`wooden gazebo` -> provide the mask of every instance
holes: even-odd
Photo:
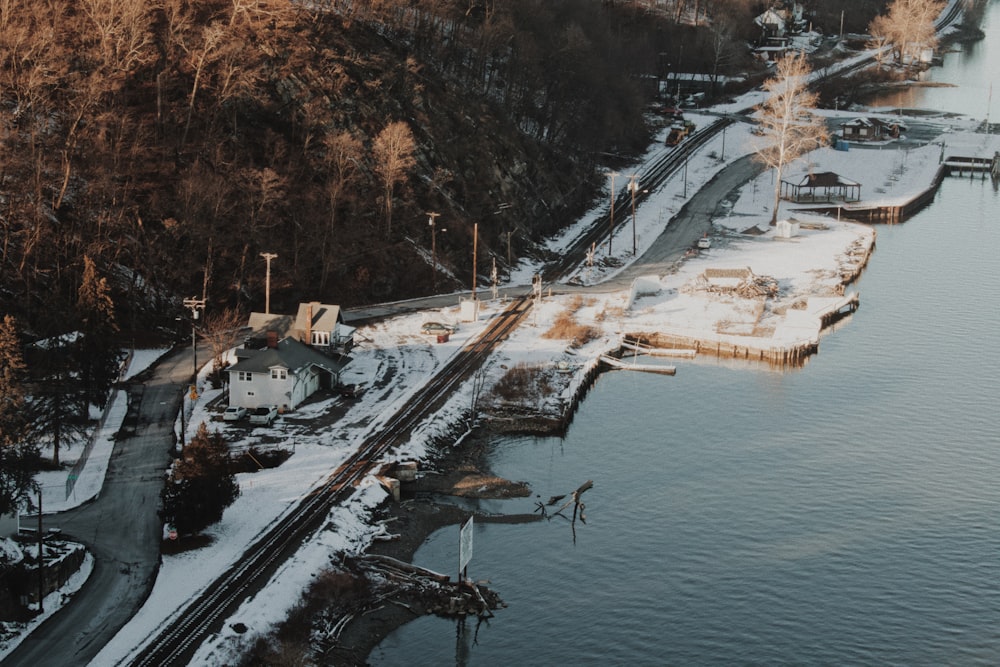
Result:
[[[798,203],[829,202],[839,201],[846,202],[855,202],[861,199],[861,184],[841,176],[833,172],[807,173],[798,183],[782,180],[781,185],[781,198]]]

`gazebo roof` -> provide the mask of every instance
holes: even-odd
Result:
[[[800,182],[796,184],[799,187],[810,187],[814,188],[823,187],[852,187],[861,186],[858,182],[845,178],[834,172],[819,172],[805,174]]]

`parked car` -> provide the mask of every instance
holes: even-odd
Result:
[[[339,391],[342,397],[350,399],[355,399],[360,397],[363,392],[363,388],[361,384],[346,384],[340,386]]]
[[[699,249],[707,249],[711,247],[711,240],[706,235],[698,240],[697,245]]]
[[[223,421],[239,421],[246,417],[247,413],[246,407],[230,405],[225,410],[223,414]]]
[[[277,407],[272,405],[273,406],[262,406],[254,409],[250,414],[250,423],[254,424],[270,426],[275,420],[277,416]]]
[[[425,334],[450,334],[455,332],[458,327],[454,325],[438,322],[425,322],[421,328],[421,332]]]

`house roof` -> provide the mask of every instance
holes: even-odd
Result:
[[[260,334],[269,331],[274,331],[278,333],[279,337],[287,334],[291,328],[293,323],[293,316],[267,313],[252,312],[249,317],[247,325],[252,332]]]
[[[906,125],[901,121],[896,120],[888,121],[873,117],[861,117],[845,123],[840,124],[843,127],[847,126],[854,127],[873,127],[877,126],[890,127],[898,127],[906,130]]]
[[[269,347],[258,350],[246,350],[240,351],[247,354],[227,370],[231,372],[247,371],[252,372],[266,372],[275,367],[284,367],[294,372],[304,368],[315,366],[332,373],[338,373],[351,361],[347,356],[334,357],[318,352],[309,346],[294,339],[286,337],[280,340],[275,348]]]
[[[338,323],[343,321],[339,306],[311,302],[309,303],[300,303],[294,323],[294,328],[300,331],[313,330],[332,331],[336,328]]]
[[[860,183],[845,178],[833,172],[818,172],[805,174],[800,182],[796,184],[799,187],[819,187],[860,186]]]

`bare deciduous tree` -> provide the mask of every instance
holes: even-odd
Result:
[[[357,181],[359,176],[359,161],[362,155],[363,147],[362,142],[348,132],[344,131],[331,136],[324,137],[323,142],[327,172],[325,187],[329,209],[328,222],[323,231],[321,247],[322,269],[320,283],[321,289],[325,287],[329,272],[334,260],[334,254],[330,252],[329,243],[335,229],[337,211],[341,204],[345,191]]]
[[[826,143],[828,135],[823,119],[812,112],[818,102],[818,94],[808,89],[808,76],[811,71],[802,53],[785,55],[777,64],[776,76],[764,83],[764,88],[768,95],[767,99],[757,106],[759,135],[753,143],[756,161],[776,170],[775,180],[774,203],[771,220],[772,225],[776,223],[780,198],[781,178],[784,167],[802,155]]]
[[[187,116],[183,133],[181,139],[181,147],[185,144],[190,127],[195,105],[196,97],[200,86],[202,74],[207,63],[215,57],[215,53],[224,39],[224,30],[221,24],[215,23],[203,28],[201,44],[188,52],[194,76],[188,104]]]
[[[226,367],[225,354],[237,344],[241,328],[245,322],[244,315],[238,310],[227,308],[222,310],[216,310],[206,315],[200,334],[201,338],[208,342],[212,351],[212,381],[217,383]]]
[[[891,44],[893,48],[893,55],[900,64],[917,61],[922,49],[936,47],[938,42],[934,22],[947,4],[943,0],[894,0],[889,5],[886,14],[875,18],[868,27],[874,44]]]
[[[416,164],[414,153],[416,146],[412,132],[405,122],[395,121],[385,127],[374,140],[373,151],[376,171],[382,182],[385,208],[386,231],[387,237],[391,232],[393,204],[393,197],[395,186],[406,179],[407,171]]]

